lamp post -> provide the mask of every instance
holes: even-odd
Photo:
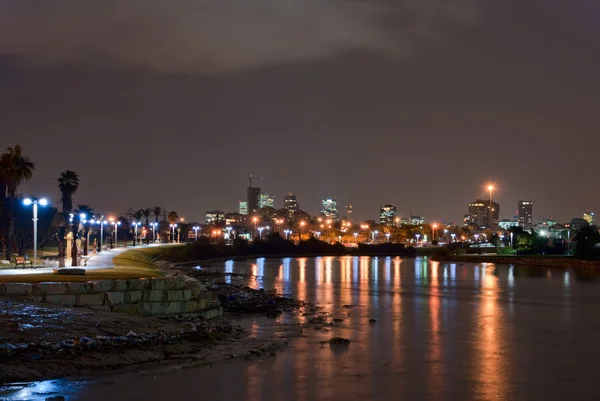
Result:
[[[510,234],[510,245],[512,249],[513,247],[513,235],[514,235],[512,231]]]
[[[195,235],[195,239],[197,242],[198,238],[198,232],[200,228],[199,226],[194,226],[193,228]]]
[[[353,233],[355,239],[355,243],[357,243],[357,241],[358,233],[356,232]]]
[[[374,244],[375,242],[375,238],[377,234],[378,236],[378,231],[376,230],[372,232],[372,240]]]
[[[286,240],[289,239],[289,234],[291,234],[291,230],[287,229],[286,230],[285,228],[284,233],[286,237]]]
[[[478,242],[479,238],[479,234],[475,234],[474,236],[475,238],[475,242]]]
[[[386,233],[385,235],[386,237],[386,242],[389,242],[389,239],[391,234],[390,233]]]
[[[421,236],[420,234],[417,234],[415,235],[416,239],[416,243],[418,247],[418,245],[420,236]]]
[[[435,231],[437,228],[437,224],[433,224],[432,227],[432,239],[431,237],[432,245],[434,240],[435,242]]]
[[[156,233],[155,231],[158,224],[159,223],[153,222],[149,224],[152,228],[152,233],[153,235],[152,238],[154,244],[156,241]]]
[[[177,224],[170,224],[171,231],[172,235],[172,241],[170,242],[175,243],[175,229],[177,226]]]
[[[259,239],[262,240],[262,231],[266,228],[264,227],[258,227],[259,235]]]
[[[318,231],[316,232],[315,233],[316,237],[317,235],[317,239],[319,239],[321,234],[321,233],[322,232]]]
[[[115,247],[118,247],[118,226],[122,224],[121,223],[120,221],[113,221],[112,223],[114,226],[115,245]]]
[[[138,237],[138,226],[142,223],[134,221],[132,224],[134,227],[134,235],[133,246],[135,247],[137,243]]]
[[[102,251],[103,243],[103,229],[104,225],[108,223],[106,220],[99,220],[98,219],[97,224],[100,224],[100,242],[99,240],[100,251]]]
[[[37,266],[37,232],[38,210],[38,205],[43,206],[48,206],[48,201],[44,198],[39,199],[25,198],[23,202],[25,206],[33,205],[33,247],[34,245],[33,253],[34,251],[33,258],[33,262],[32,264],[34,268]]]
[[[452,233],[450,234],[452,238],[452,242],[455,242],[455,238],[456,234],[454,233]]]

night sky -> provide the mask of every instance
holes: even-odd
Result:
[[[66,169],[78,171],[82,182],[74,203],[87,203],[101,211],[122,212],[129,208],[163,206],[191,220],[203,221],[205,210],[217,208],[237,212],[237,202],[245,197],[246,175],[263,176],[260,186],[275,196],[279,208],[287,191],[297,194],[302,210],[318,212],[321,198],[334,197],[342,204],[353,203],[356,219],[377,219],[379,205],[393,202],[405,216],[411,203],[413,213],[437,221],[461,221],[469,201],[486,196],[485,183],[495,181],[503,219],[514,216],[519,198],[534,201],[534,220],[544,216],[564,222],[589,210],[600,210],[598,171],[600,136],[600,3],[596,0],[214,0],[110,0],[0,0],[0,144],[2,148],[20,143],[36,163],[34,179],[22,187],[22,192],[49,195],[58,205],[57,176]]]

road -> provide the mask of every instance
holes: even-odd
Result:
[[[85,268],[86,270],[109,269],[114,267],[112,261],[114,257],[128,250],[135,249],[131,247],[120,247],[115,249],[106,250],[91,256],[87,261],[86,266],[79,266]],[[27,268],[0,268],[0,275],[23,275],[36,274],[51,273],[56,266],[39,268],[34,269],[28,266]],[[67,267],[71,266],[69,257],[66,262]],[[154,245],[143,245],[141,246],[137,246],[136,248],[151,246]]]

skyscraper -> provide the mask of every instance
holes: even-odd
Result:
[[[288,213],[288,214],[292,215],[298,211],[300,210],[299,205],[297,201],[296,196],[291,193],[289,193],[284,199],[284,208]]]
[[[210,211],[206,211],[206,223],[207,225],[212,224],[216,224],[222,222],[226,221],[225,220],[224,212],[219,210],[214,210]]]
[[[395,223],[395,219],[397,215],[397,210],[396,206],[389,204],[385,204],[387,205],[383,205],[380,209],[380,224],[388,226],[393,226]]]
[[[260,188],[256,187],[251,187],[250,185],[247,189],[247,200],[248,214],[251,214],[255,212],[259,209]]]
[[[239,214],[244,215],[248,215],[248,202],[246,201],[240,201],[239,204]]]
[[[261,209],[265,207],[267,207],[274,208],[275,202],[274,203],[274,198],[268,195],[270,194],[266,193],[261,193],[259,194],[258,203],[258,208]]]
[[[491,210],[490,207],[490,201],[478,199],[468,204],[469,210],[468,224],[474,224],[480,227],[489,227],[497,224],[499,220],[499,213],[500,207],[497,202],[491,202]]]
[[[533,201],[525,201],[523,200],[518,202],[518,225],[522,228],[527,230],[532,228],[533,224]]]
[[[337,201],[333,199],[326,199],[322,201],[322,206],[321,215],[324,217],[332,220],[335,221],[339,220],[339,215],[337,207]]]

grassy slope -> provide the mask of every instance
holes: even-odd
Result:
[[[91,280],[108,279],[118,279],[147,278],[159,276],[163,274],[154,263],[154,257],[164,249],[163,247],[149,247],[151,248],[133,249],[129,250],[122,253],[113,258],[114,268],[110,269],[93,270],[87,271],[85,276],[56,275],[52,274],[4,275],[0,275],[0,282],[50,282],[54,281],[67,282],[83,282]]]

